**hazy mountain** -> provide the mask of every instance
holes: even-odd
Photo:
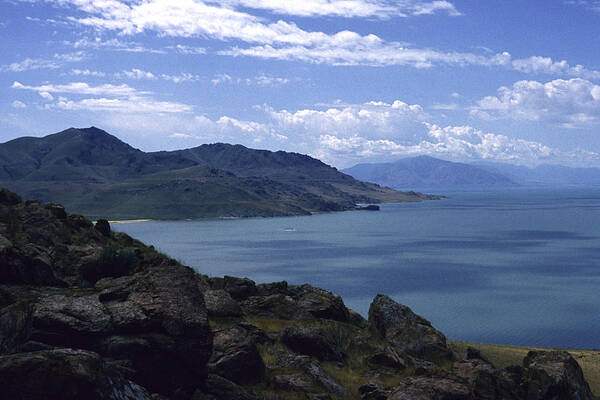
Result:
[[[478,163],[477,166],[490,172],[499,173],[522,185],[531,186],[600,186],[600,168],[574,168],[556,165],[543,165],[533,168],[501,163]]]
[[[249,149],[241,145],[213,144],[180,151],[141,152],[100,129],[93,127],[84,129],[73,128],[41,138],[25,137],[0,144],[0,186],[8,187],[25,197],[64,204],[71,211],[94,217],[125,218],[191,218],[225,216],[264,216],[308,214],[312,212],[354,209],[355,204],[389,201],[419,201],[430,197],[416,193],[405,193],[358,181],[315,159],[302,154]]]
[[[342,171],[357,179],[395,188],[407,188],[411,187],[432,188],[504,187],[517,185],[514,181],[499,172],[492,171],[472,165],[446,161],[426,156],[410,157],[390,163],[359,164]]]

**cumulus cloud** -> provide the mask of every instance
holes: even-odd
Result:
[[[334,135],[320,135],[317,149],[312,153],[318,157],[333,163],[350,165],[362,161],[387,159],[391,160],[399,158],[420,155],[428,155],[458,161],[476,161],[481,160],[531,165],[547,162],[575,163],[584,160],[598,164],[600,160],[600,155],[592,152],[562,152],[539,143],[516,138],[510,138],[504,135],[484,132],[471,126],[451,126],[441,127],[437,125],[425,123],[426,135],[422,140],[410,143],[402,143],[398,140],[386,139],[370,139],[357,135],[349,137],[341,137]]]
[[[72,69],[70,72],[71,75],[82,76],[105,77],[107,75],[103,72],[90,70],[88,69]]]
[[[357,134],[368,136],[374,135],[387,136],[397,133],[399,129],[409,124],[424,120],[427,116],[420,105],[410,105],[399,100],[389,103],[374,101],[353,105],[344,105],[340,107],[333,107],[325,110],[305,109],[292,112],[287,110],[277,111],[269,108],[265,109],[281,131],[293,131],[303,135],[310,134],[329,134],[334,132],[338,135],[350,136]]]
[[[181,73],[176,75],[162,74],[160,76],[162,79],[173,82],[173,83],[177,84],[185,82],[192,82],[201,80],[201,77],[199,75],[188,73]]]
[[[598,123],[600,119],[600,86],[583,79],[576,78],[567,80],[559,79],[544,83],[536,81],[518,81],[510,87],[499,87],[497,96],[488,96],[478,101],[471,111],[471,115],[484,119],[496,119],[505,118],[518,120],[539,121],[547,121],[560,124],[565,127],[579,127]]]

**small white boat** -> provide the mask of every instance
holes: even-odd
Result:
[[[291,232],[296,231],[295,228],[289,227],[287,228],[285,228],[284,231],[287,232]]]

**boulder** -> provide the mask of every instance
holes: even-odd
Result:
[[[281,334],[281,341],[296,353],[313,356],[321,360],[338,361],[343,363],[344,357],[343,351],[330,338],[326,336],[325,332],[320,328],[312,326],[300,326],[296,325],[285,328]]]
[[[0,190],[0,204],[8,206],[14,206],[22,202],[22,198],[15,193],[14,193],[4,188]]]
[[[228,276],[224,276],[224,290],[228,292],[234,299],[241,300],[254,295],[258,292],[254,281],[247,278],[240,278]]]
[[[376,335],[387,340],[395,347],[411,355],[433,361],[445,359],[449,360],[453,359],[453,354],[447,346],[445,336],[431,326],[430,322],[412,312],[409,307],[399,304],[387,296],[377,295],[371,304],[369,310],[369,328]]]
[[[241,324],[233,327],[214,331],[213,348],[213,352],[208,365],[209,371],[213,373],[239,384],[250,384],[259,382],[263,378],[265,371],[265,366],[256,345],[261,340],[259,336],[255,331],[259,328],[254,327],[249,324]]]
[[[530,351],[523,361],[524,373],[524,384],[527,400],[555,399],[593,400],[594,398],[587,383],[584,378],[581,368],[572,356],[567,351]]]
[[[216,317],[240,317],[242,314],[242,310],[240,306],[231,296],[228,292],[222,289],[218,289],[216,290],[206,290],[204,293],[204,299],[209,316]]]
[[[505,371],[494,368],[492,364],[482,359],[474,359],[464,360],[455,362],[453,368],[453,374],[465,380],[471,389],[472,397],[476,399],[487,400],[516,400],[521,398],[518,382],[511,378],[513,377]]]
[[[2,387],[2,397],[14,400],[76,399],[103,400],[126,400],[130,399],[143,400],[151,400],[152,398],[146,389],[124,378],[116,369],[112,368],[96,353],[86,351],[70,349],[57,349],[45,351],[21,353],[0,357],[0,387]]]
[[[315,317],[320,318],[335,320],[343,322],[348,322],[350,318],[348,310],[345,306],[341,296],[320,288],[314,287],[305,283],[304,285],[288,286],[288,293],[297,303],[300,308],[311,314]]]

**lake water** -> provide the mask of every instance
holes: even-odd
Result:
[[[386,294],[425,317],[450,338],[491,343],[581,348],[600,348],[600,189],[573,190],[512,190],[503,192],[449,193],[446,200],[417,203],[384,204],[379,212],[348,212],[299,217],[197,221],[158,221],[112,225],[114,229],[128,233],[202,273],[214,276],[228,275],[249,277],[259,283],[283,280],[293,283],[309,283],[343,295],[345,304],[366,316],[371,299],[378,293]]]

